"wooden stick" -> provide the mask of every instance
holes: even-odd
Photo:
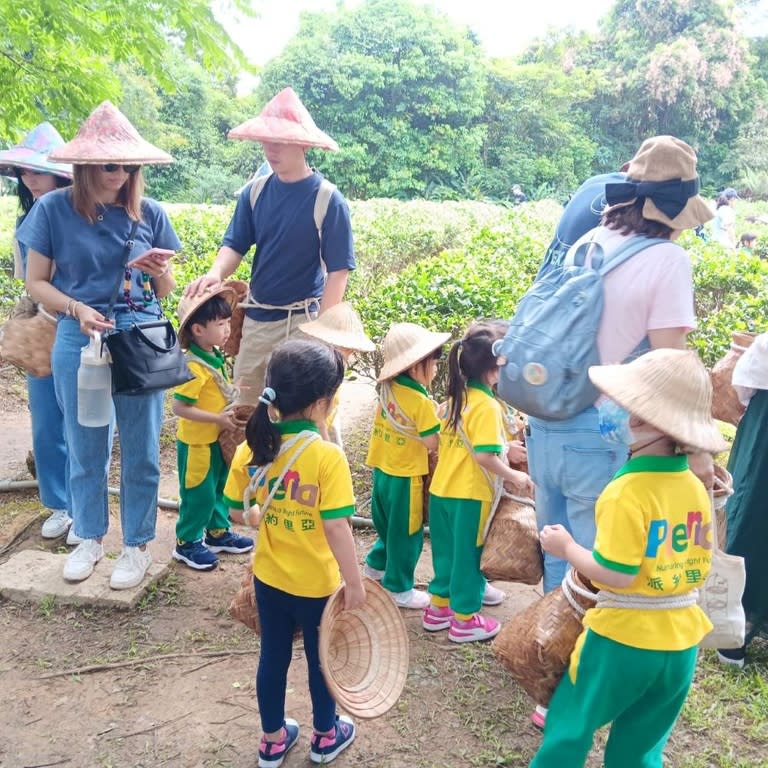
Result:
[[[145,664],[151,664],[173,659],[186,658],[211,658],[251,654],[258,653],[259,649],[237,649],[239,650],[221,651],[191,652],[186,653],[182,652],[132,659],[126,661],[91,665],[47,673],[36,678],[41,680],[58,677],[84,674]]]

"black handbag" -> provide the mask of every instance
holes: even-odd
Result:
[[[168,319],[161,316],[158,320],[133,324],[128,328],[108,331],[105,336],[105,343],[109,351],[111,359],[112,394],[142,394],[176,387],[191,380],[193,376],[186,362],[184,354],[178,342],[176,331]],[[133,239],[139,222],[134,222],[124,249],[122,271],[127,266],[134,243]],[[113,311],[123,277],[121,273],[106,315],[109,319]]]

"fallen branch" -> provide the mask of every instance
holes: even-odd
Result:
[[[157,663],[169,660],[183,658],[211,658],[253,654],[258,653],[259,649],[238,649],[225,651],[191,652],[181,652],[138,658],[125,661],[91,665],[48,673],[38,676],[39,680],[65,676],[79,675],[139,665]]]
[[[172,723],[187,717],[195,711],[191,709],[191,711],[170,719],[169,720],[154,724],[146,728],[139,730],[123,734],[118,734],[108,737],[108,740],[112,740],[123,739],[155,731]]]
[[[65,763],[71,762],[71,758],[65,758],[50,762],[33,764],[29,764],[22,767],[25,768],[49,768],[52,766],[56,766],[61,765]]]

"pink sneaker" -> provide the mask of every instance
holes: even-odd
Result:
[[[499,605],[504,601],[506,594],[500,589],[494,586],[490,582],[486,582],[486,584],[482,601],[482,604],[488,606],[495,606]]]
[[[449,632],[449,640],[457,643],[481,641],[490,639],[497,635],[501,628],[501,623],[490,617],[481,616],[480,614],[475,614],[472,618],[467,621],[462,621],[452,617]]]
[[[544,729],[548,712],[548,708],[540,705],[536,705],[535,709],[531,715],[531,721],[536,728]]]
[[[426,631],[433,632],[450,628],[453,615],[453,611],[448,606],[438,607],[430,604],[425,610],[422,621],[422,626]]]

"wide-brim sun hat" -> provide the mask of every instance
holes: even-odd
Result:
[[[377,718],[389,711],[397,702],[405,686],[409,667],[409,641],[404,621],[390,594],[374,580],[363,578],[367,601],[362,607],[349,611],[344,610],[344,589],[343,585],[329,598],[322,615],[319,631],[319,654],[321,669],[329,690],[339,706],[353,716],[365,719]]]
[[[42,122],[29,132],[20,143],[6,150],[0,151],[0,175],[14,175],[14,169],[28,170],[55,175],[65,178],[72,178],[72,168],[70,164],[53,162],[48,157],[51,152],[58,147],[64,145],[64,140],[54,126],[48,122]]]
[[[203,293],[192,296],[182,296],[178,304],[177,313],[179,323],[177,335],[185,345],[191,338],[187,331],[187,325],[189,320],[199,307],[215,296],[220,295],[228,302],[233,311],[238,301],[240,294],[238,290],[239,284],[245,281],[228,280],[215,287],[208,287]]]
[[[381,382],[392,378],[400,373],[404,372],[442,346],[450,339],[450,333],[443,333],[430,331],[414,323],[396,323],[391,326],[382,343],[382,351],[384,359],[384,363],[377,380]]]
[[[338,144],[327,134],[318,128],[308,111],[292,88],[288,87],[281,91],[266,104],[258,116],[247,121],[229,131],[228,138],[261,142],[287,144],[305,147],[315,147],[338,152]]]
[[[316,319],[298,326],[302,332],[337,348],[359,352],[371,352],[375,351],[375,345],[366,334],[358,314],[348,302],[341,302],[326,310]]]
[[[644,218],[662,223],[675,230],[695,228],[714,218],[711,208],[699,194],[699,179],[696,169],[697,158],[693,148],[676,137],[664,135],[646,139],[629,163],[626,182],[606,183],[605,195],[608,206],[604,212],[633,204],[639,197],[645,197],[642,212]]]
[[[690,350],[655,349],[626,364],[589,367],[589,377],[598,389],[632,414],[674,439],[679,445],[715,454],[728,448],[712,416],[712,388],[709,374],[696,353]]]
[[[59,162],[67,162],[76,165],[97,165],[109,163],[148,165],[168,164],[173,162],[172,156],[143,139],[125,115],[109,101],[104,101],[95,109],[84,122],[73,139],[50,153],[49,159]]]

